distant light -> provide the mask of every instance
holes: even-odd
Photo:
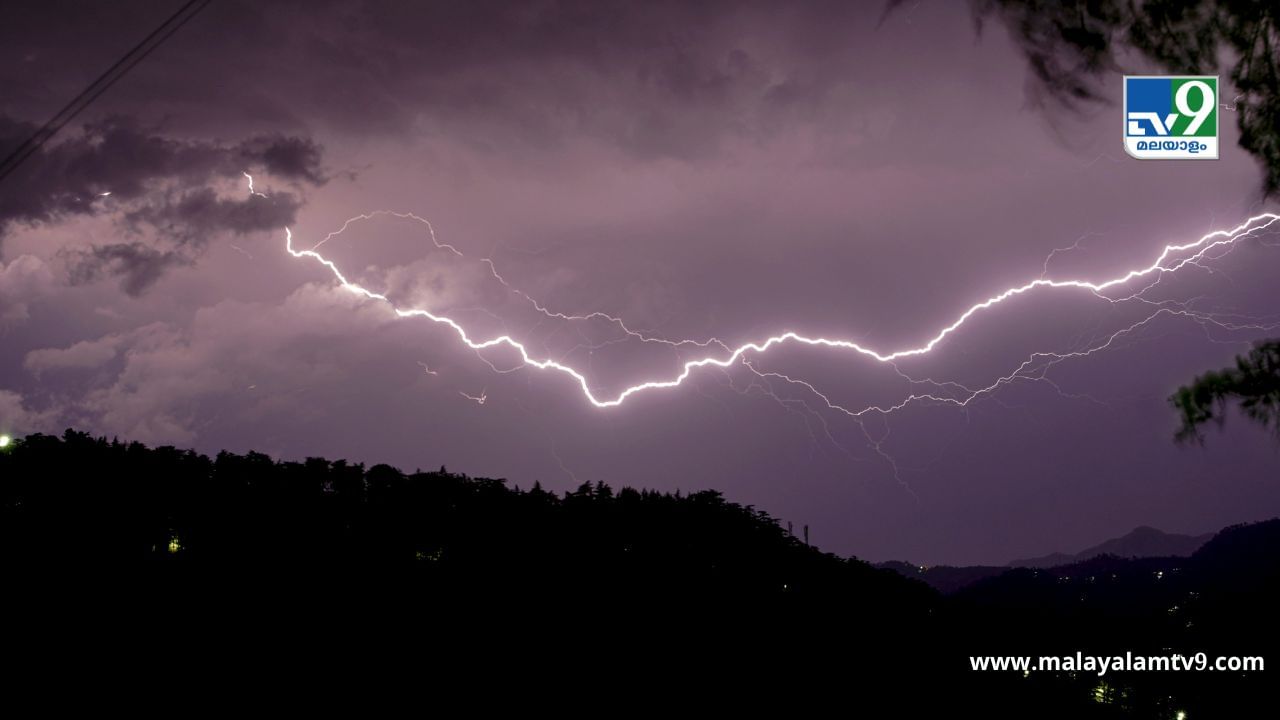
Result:
[[[1176,715],[1176,720],[1186,720],[1186,713],[1183,711],[1178,711]]]
[[[12,438],[8,435],[0,435],[0,448],[4,448],[9,446],[12,442]]]

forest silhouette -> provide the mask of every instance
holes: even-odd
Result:
[[[970,655],[1168,654],[1250,655],[1274,661],[1276,600],[1280,599],[1280,519],[1224,530],[1191,557],[1127,559],[1105,556],[1057,569],[1014,569],[944,596],[917,580],[809,546],[764,512],[728,501],[719,492],[667,493],[589,483],[561,494],[446,471],[416,472],[313,458],[300,462],[277,461],[261,453],[204,455],[188,450],[119,442],[69,430],[61,437],[31,434],[0,450],[0,560],[23,609],[9,611],[39,648],[60,647],[48,639],[60,633],[127,632],[131,644],[146,636],[237,637],[247,644],[283,636],[322,655],[336,651],[338,637],[391,638],[410,646],[488,659],[500,648],[504,662],[537,664],[549,647],[610,670],[694,677],[727,672],[776,684],[788,677],[814,696],[873,686],[903,708],[967,707],[988,716],[1161,717],[1237,716],[1270,700],[1266,672],[1055,673],[974,672]]]

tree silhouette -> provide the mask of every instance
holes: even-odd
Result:
[[[1229,77],[1239,96],[1219,100],[1236,112],[1240,146],[1259,159],[1264,169],[1263,191],[1266,196],[1280,192],[1280,74],[1280,37],[1276,17],[1280,9],[1274,2],[1242,0],[976,0],[973,13],[979,31],[987,17],[996,17],[1006,25],[1024,54],[1035,79],[1032,100],[1040,104],[1051,103],[1076,111],[1107,101],[1097,86],[1104,77],[1122,72],[1120,56],[1132,50],[1175,74],[1215,74],[1224,55],[1233,59]]]
[[[1226,408],[1231,401],[1237,402],[1247,417],[1280,433],[1280,340],[1270,340],[1258,344],[1246,355],[1237,356],[1235,366],[1203,374],[1188,385],[1180,387],[1169,399],[1180,414],[1181,426],[1176,436],[1179,441],[1203,442],[1200,427],[1211,420],[1220,425],[1224,422]]]
[[[14,637],[31,635],[29,646],[67,653],[54,634],[117,626],[132,649],[142,628],[153,628],[184,674],[194,674],[202,658],[190,635],[198,628],[242,638],[248,648],[293,626],[299,648],[327,648],[339,661],[323,669],[325,681],[350,682],[352,657],[362,665],[376,653],[333,651],[343,637],[395,639],[379,652],[398,664],[415,655],[458,661],[459,652],[472,652],[504,664],[525,647],[524,664],[547,664],[547,647],[608,670],[611,689],[625,679],[647,694],[661,686],[635,682],[619,669],[646,672],[685,694],[698,683],[723,700],[729,688],[711,680],[710,668],[759,680],[739,683],[752,700],[769,686],[838,695],[843,703],[874,691],[874,701],[902,718],[968,713],[983,717],[1257,717],[1274,704],[1274,682],[1263,673],[1108,673],[1103,693],[1095,674],[973,672],[970,655],[1215,652],[1276,657],[1280,642],[1273,609],[1280,601],[1280,520],[1225,530],[1191,558],[1120,559],[1110,555],[1055,569],[1014,569],[944,597],[916,580],[808,546],[764,512],[729,501],[718,490],[668,493],[588,482],[564,494],[448,472],[416,472],[316,458],[288,463],[258,453],[205,455],[169,447],[153,448],[67,431],[61,438],[41,435],[21,437],[0,453],[0,576],[5,582],[5,648],[16,656]],[[582,693],[578,676],[556,698]],[[490,679],[494,692],[507,689],[504,675]],[[215,678],[227,659],[210,654]]]
[[[1240,0],[976,0],[973,15],[980,32],[986,19],[994,16],[1006,26],[1024,54],[1033,75],[1032,100],[1040,105],[1053,104],[1076,112],[1108,101],[1099,87],[1104,78],[1123,72],[1121,56],[1133,51],[1175,74],[1215,74],[1222,56],[1233,58],[1229,76],[1238,94],[1232,98],[1219,98],[1220,104],[1236,112],[1240,146],[1256,157],[1263,167],[1263,195],[1280,194],[1280,26],[1276,23],[1280,8],[1273,2]],[[1280,339],[1259,344],[1246,356],[1237,357],[1236,367],[1204,374],[1169,397],[1182,419],[1176,438],[1181,442],[1204,440],[1199,428],[1211,420],[1222,423],[1227,403],[1236,400],[1249,418],[1280,431]]]

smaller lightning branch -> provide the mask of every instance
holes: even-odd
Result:
[[[248,190],[251,195],[266,198],[267,196],[263,193],[255,191],[254,186],[254,180],[252,176],[247,172],[242,172],[243,176],[248,180]]]
[[[569,314],[551,310],[520,289],[515,287],[504,278],[491,258],[484,257],[477,260],[486,266],[492,277],[508,291],[519,297],[547,319],[566,321],[602,321],[617,327],[628,338],[647,343],[656,343],[670,346],[674,348],[691,347],[707,348],[713,346],[726,352],[731,352],[729,347],[715,337],[700,341],[691,339],[672,340],[631,328],[621,318],[599,311],[582,314]],[[350,217],[338,229],[329,233],[312,247],[311,251],[317,251],[328,242],[345,234],[355,223],[385,217],[415,222],[425,227],[428,239],[437,250],[446,251],[461,259],[468,257],[454,245],[440,241],[434,227],[430,221],[414,213],[377,210]],[[592,349],[599,349],[602,345],[593,345]]]
[[[1046,257],[1043,264],[1043,270],[1039,279],[1043,280],[1047,279],[1050,272],[1050,264],[1057,255],[1062,254],[1070,253],[1081,249],[1084,241],[1096,235],[1096,233],[1090,232],[1086,232],[1077,238],[1071,245],[1060,248],[1053,249]]]
[[[419,361],[417,364],[423,368],[424,374],[434,376],[438,376],[439,372],[431,369],[427,363]]]
[[[553,443],[550,449],[550,453],[556,462],[561,471],[565,473],[568,478],[576,485],[580,482],[577,475],[573,472],[560,455]]]
[[[722,370],[730,389],[743,396],[759,396],[769,398],[785,411],[801,420],[809,436],[812,458],[819,446],[819,438],[814,428],[816,423],[831,446],[836,448],[848,455],[851,459],[858,460],[845,446],[836,439],[825,417],[809,404],[807,399],[801,398],[785,397],[777,391],[773,384],[769,373],[762,372],[744,358],[740,363],[753,376],[747,386],[740,386],[734,382],[732,374]]]
[[[478,396],[471,395],[462,391],[459,391],[459,395],[479,405],[484,405],[487,400],[487,395],[486,391],[482,389],[481,394]]]
[[[1085,163],[1083,167],[1087,169],[1092,167],[1105,160],[1113,164],[1118,164],[1124,161],[1108,153],[1101,153]]]
[[[1239,108],[1239,101],[1247,96],[1243,94],[1239,94],[1234,97],[1230,103],[1221,103],[1220,107],[1229,111],[1236,112]]]

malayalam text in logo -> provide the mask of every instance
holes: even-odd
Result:
[[[1138,159],[1218,159],[1218,78],[1214,76],[1125,76],[1124,81],[1125,152]]]

